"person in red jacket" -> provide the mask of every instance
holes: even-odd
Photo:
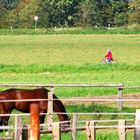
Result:
[[[113,58],[112,54],[110,50],[107,50],[107,54],[105,56],[105,61],[108,63],[112,61],[113,59]]]

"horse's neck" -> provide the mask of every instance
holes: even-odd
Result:
[[[59,104],[56,109],[54,107],[54,110],[57,114],[59,118],[60,121],[67,121],[68,120],[68,116],[67,115],[64,107],[62,105],[60,108]],[[62,108],[61,109],[61,107],[62,107]]]
[[[53,103],[54,108],[53,106],[54,110],[54,112],[56,112],[58,116],[60,121],[65,121],[69,119],[66,113],[65,107],[64,106],[60,100],[55,100]]]

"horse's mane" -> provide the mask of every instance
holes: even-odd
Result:
[[[55,96],[57,95],[53,94],[53,100],[54,98],[53,102],[54,110],[57,114],[58,111],[58,113],[64,112],[62,113],[66,113],[66,110],[62,102],[60,101],[62,100],[57,99],[59,98]],[[67,114],[62,115],[64,116],[66,120],[69,120],[69,116],[68,118]],[[45,89],[46,94],[48,94],[49,90],[47,89]],[[60,111],[61,109],[61,112]]]

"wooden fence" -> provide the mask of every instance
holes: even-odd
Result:
[[[53,122],[52,125],[52,129],[39,132],[39,121],[38,121],[34,121],[35,119],[33,118],[37,118],[37,120],[38,120],[39,116],[38,113],[38,109],[34,112],[33,113],[34,107],[36,110],[36,106],[34,103],[32,107],[31,105],[31,119],[33,120],[29,121],[31,122],[30,127],[28,126],[24,126],[22,123],[22,118],[21,116],[17,116],[16,118],[15,125],[15,135],[14,139],[17,140],[39,140],[39,135],[42,134],[52,133],[53,139],[54,140],[61,140],[61,134],[64,132],[71,132],[71,138],[72,140],[76,140],[76,137],[77,131],[85,131],[87,138],[87,140],[96,140],[97,136],[97,131],[103,129],[105,132],[107,128],[108,129],[117,129],[118,131],[119,140],[126,140],[126,135],[127,135],[126,131],[131,129],[132,130],[134,131],[134,140],[139,140],[140,136],[140,110],[136,110],[136,113],[130,113],[126,113],[126,115],[133,115],[135,114],[135,120],[134,118],[135,124],[134,124],[129,125],[125,123],[130,120],[92,120],[84,121],[85,125],[85,127],[78,127],[77,122],[78,124],[78,113],[73,113],[73,118],[71,122],[71,126],[70,127],[65,129],[61,127],[60,123],[61,124],[66,122]],[[100,125],[96,123],[100,122],[114,122],[112,121],[118,122],[118,125]],[[9,138],[8,138],[9,140],[11,139]],[[48,126],[47,124],[46,126]]]
[[[0,87],[51,87],[51,88],[48,98],[48,125],[50,124],[54,124],[48,129],[53,132],[53,136],[54,140],[60,140],[61,138],[60,124],[58,123],[53,123],[52,119],[53,107],[53,100],[54,88],[57,87],[114,87],[118,89],[118,109],[120,110],[122,109],[123,101],[123,89],[126,88],[140,88],[140,86],[126,87],[125,88],[123,84],[109,84],[103,83],[105,84],[0,84]],[[95,140],[96,138],[96,129],[99,129],[94,121],[88,121],[86,127],[87,136],[88,140]],[[140,136],[140,128],[139,130],[140,124],[140,111],[138,110],[137,112],[135,124],[137,125],[133,127],[133,129],[136,128],[135,131],[135,140],[139,140],[138,139]],[[127,129],[126,125],[125,127],[125,122],[126,121],[122,120],[118,122],[119,126],[118,127],[120,140],[125,140],[125,129]],[[36,130],[37,128],[34,131],[34,124],[32,128],[30,128],[29,135],[31,135],[31,139],[30,137],[29,140],[38,140],[39,138],[38,134],[39,132],[40,131]],[[77,116],[75,114],[73,118],[72,131],[72,139],[75,140],[76,138],[76,120]],[[15,136],[16,140],[18,140],[19,134],[19,129],[17,129]],[[37,119],[35,120],[38,120],[38,118],[34,116],[32,117]],[[37,121],[33,121],[37,124],[38,124]],[[20,123],[20,122],[16,124],[19,125]],[[33,113],[35,115],[36,115],[37,111],[35,114]],[[32,126],[32,124],[29,125]],[[25,133],[25,132],[26,131],[22,132]],[[38,127],[40,126],[36,126]],[[25,138],[23,139],[25,140]],[[137,126],[139,127],[136,127]]]

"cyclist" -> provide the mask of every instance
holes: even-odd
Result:
[[[105,56],[105,60],[108,64],[109,63],[113,60],[113,56],[110,50],[107,50],[107,52]]]

